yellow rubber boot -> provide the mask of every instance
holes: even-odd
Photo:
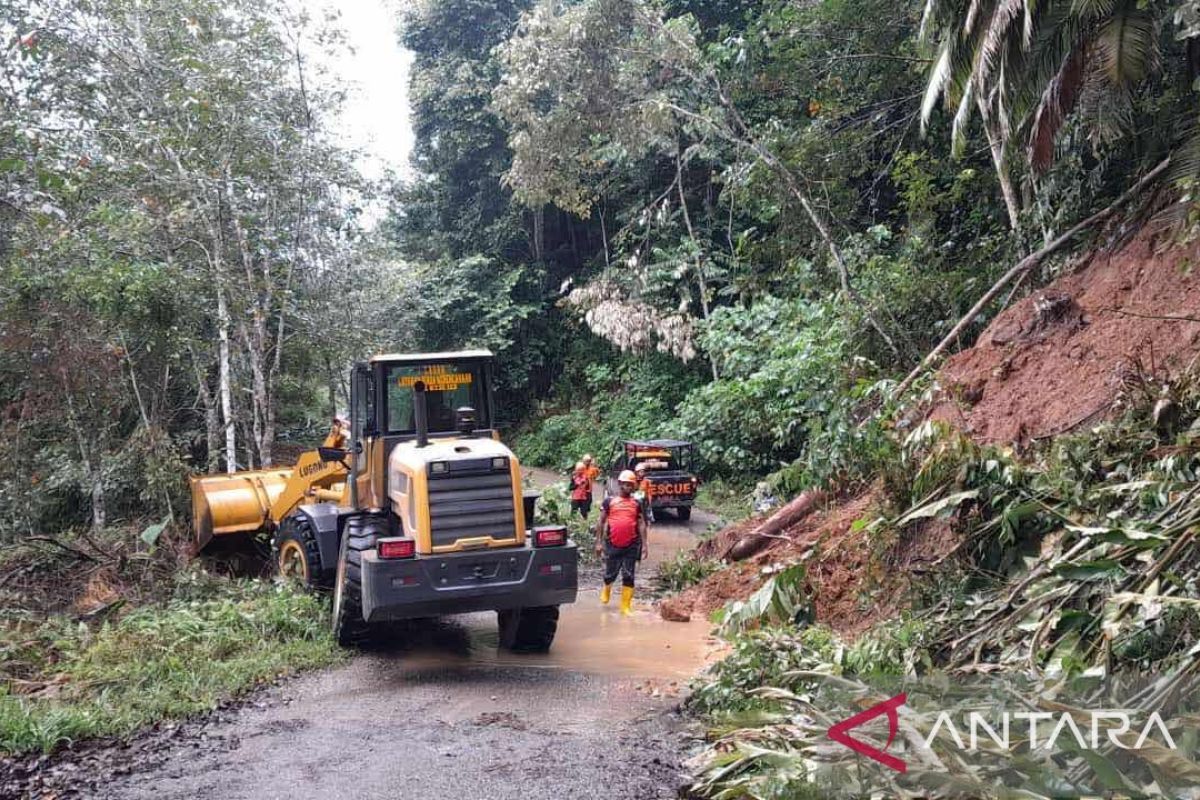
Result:
[[[608,604],[610,600],[612,584],[608,583],[604,583],[600,593],[600,602],[603,604]]]
[[[632,606],[634,592],[634,588],[630,586],[622,586],[621,593],[621,598],[620,611],[622,615],[630,615],[633,613]]]

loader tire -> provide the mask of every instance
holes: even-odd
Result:
[[[676,507],[676,512],[677,516],[680,521],[686,521],[690,520],[692,511],[691,507]]]
[[[332,587],[332,580],[326,573],[321,562],[316,536],[306,516],[293,514],[283,520],[272,541],[271,556],[276,574],[286,578],[293,578],[310,590],[328,589]]]
[[[386,526],[378,520],[368,517],[354,517],[347,521],[343,533],[335,585],[333,616],[333,631],[338,644],[344,647],[354,647],[369,643],[379,631],[379,626],[367,623],[363,618],[361,568],[363,552],[375,548],[377,540],[386,533]]]
[[[549,650],[556,634],[559,616],[559,606],[547,606],[504,610],[498,611],[499,633],[499,643],[502,648],[521,653],[543,653]]]

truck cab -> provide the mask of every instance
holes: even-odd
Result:
[[[645,477],[649,484],[647,497],[651,510],[670,509],[681,520],[689,520],[699,482],[694,472],[694,448],[690,442],[670,439],[648,439],[644,440],[624,440],[616,443],[607,481],[606,494],[616,494],[617,477],[624,469],[637,470],[639,466],[645,468]]]

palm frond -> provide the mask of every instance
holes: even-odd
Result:
[[[926,129],[933,110],[951,78],[951,44],[948,40],[942,45],[937,59],[931,72],[922,103],[920,121],[922,136]]]
[[[1039,104],[1034,114],[1029,137],[1028,151],[1030,164],[1036,172],[1045,172],[1053,162],[1057,135],[1065,120],[1076,103],[1085,80],[1088,51],[1087,45],[1082,43],[1068,53],[1057,72],[1046,85]]]
[[[983,0],[971,0],[966,14],[962,29],[962,36],[970,35],[975,29],[975,23],[980,16]]]
[[[1153,16],[1138,7],[1137,2],[1125,2],[1115,9],[1111,16],[1100,25],[1095,38],[1095,52],[1103,73],[1114,86],[1126,88],[1142,80],[1157,69],[1159,56],[1156,26]]]
[[[994,10],[982,42],[975,79],[982,87],[995,70],[1002,52],[1012,41],[1011,35],[1015,21],[1019,18],[1026,7],[1026,0],[1000,0]]]
[[[1039,4],[1038,0],[1027,0],[1024,6],[1024,10],[1022,30],[1022,44],[1023,48],[1028,49],[1031,45],[1033,41],[1034,29],[1034,21],[1037,14]]]
[[[955,156],[961,156],[965,149],[967,136],[966,131],[975,103],[975,86],[973,82],[966,82],[952,125],[952,151]]]
[[[1044,0],[1037,9],[1034,37],[1032,44],[1013,56],[1010,61],[1012,73],[1007,97],[1010,119],[1019,120],[1019,126],[1025,129],[1027,139],[1044,101],[1047,90],[1063,70],[1071,55],[1089,36],[1089,29],[1073,14],[1071,0]]]
[[[942,9],[941,0],[926,0],[921,17],[918,34],[918,41],[922,43],[927,43],[933,29],[935,20],[939,17]]]
[[[1195,125],[1185,133],[1180,144],[1172,155],[1172,161],[1167,176],[1167,180],[1176,185],[1200,183],[1200,125]]]
[[[1163,209],[1154,220],[1160,228],[1177,232],[1186,226],[1195,224],[1197,212],[1200,208],[1200,125],[1194,125],[1185,132],[1181,141],[1171,154],[1171,162],[1166,175],[1166,180],[1175,187],[1178,193],[1178,198]]]
[[[1120,0],[1071,0],[1069,7],[1071,15],[1085,22],[1106,18],[1112,15]]]

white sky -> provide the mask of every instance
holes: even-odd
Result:
[[[389,170],[405,176],[409,173],[408,159],[413,142],[408,99],[409,70],[413,55],[399,45],[396,4],[393,0],[303,0],[316,14],[320,8],[332,8],[340,12],[340,25],[345,31],[348,46],[339,52],[322,57],[322,62],[346,83],[348,95],[340,120],[333,128],[341,132],[343,144],[365,151],[358,163],[359,170],[369,179],[380,179]]]

